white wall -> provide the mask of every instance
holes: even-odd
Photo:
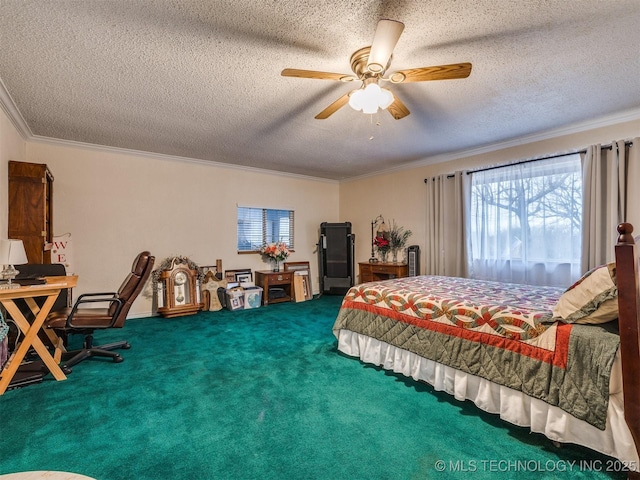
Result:
[[[75,295],[88,291],[111,290],[118,286],[135,255],[143,249],[149,249],[156,257],[158,263],[168,256],[186,255],[200,265],[214,264],[217,258],[223,259],[223,269],[250,268],[254,271],[268,267],[258,255],[237,255],[236,250],[236,205],[294,209],[296,213],[296,250],[290,261],[311,261],[314,290],[318,292],[318,275],[315,248],[320,222],[351,221],[356,235],[356,261],[367,261],[370,255],[370,221],[380,214],[414,232],[408,243],[420,245],[424,262],[425,202],[424,178],[465,168],[470,169],[585,148],[589,144],[640,136],[640,120],[636,120],[463,158],[444,163],[424,166],[340,183],[188,162],[172,161],[158,157],[111,152],[88,148],[23,140],[4,114],[0,110],[0,182],[3,202],[0,211],[1,236],[6,236],[7,226],[6,188],[7,184],[7,161],[13,159],[48,164],[54,175],[54,234],[71,232],[74,244],[74,269],[81,279]],[[640,189],[631,187],[629,219],[640,233]],[[141,316],[151,314],[151,298],[147,295],[137,301],[132,310],[132,315]],[[640,178],[640,165],[631,165],[631,185]]]
[[[614,140],[628,139],[640,136],[640,119],[614,125],[566,135],[482,154],[460,158],[453,161],[414,168],[365,178],[342,182],[340,186],[340,213],[341,221],[351,221],[356,235],[356,259],[360,262],[368,261],[371,251],[371,220],[381,213],[386,220],[395,219],[397,224],[411,230],[414,235],[408,239],[408,244],[418,244],[421,249],[421,265],[424,265],[425,237],[426,197],[424,179],[442,173],[451,173],[457,170],[470,169],[579,150],[596,143],[607,144]],[[640,165],[634,164],[630,166],[629,215],[628,221],[634,224],[636,233],[640,233],[640,188],[633,187],[640,182]]]
[[[26,156],[26,143],[9,119],[2,108],[0,108],[0,238],[7,238],[8,226],[8,161],[11,160],[23,161]]]
[[[76,295],[89,291],[112,291],[119,286],[137,253],[143,250],[151,250],[158,264],[168,257],[184,254],[199,265],[215,265],[216,258],[222,259],[224,269],[249,268],[255,271],[270,268],[258,254],[236,254],[237,205],[291,209],[295,210],[295,251],[288,260],[310,262],[313,287],[318,292],[317,261],[315,251],[320,222],[338,220],[339,185],[335,182],[259,172],[255,170],[228,168],[201,163],[166,160],[160,157],[120,153],[48,143],[28,142],[27,161],[38,163],[47,163],[54,176],[54,197],[53,222],[55,235],[72,234],[74,271],[80,276]],[[132,316],[148,315],[153,311],[149,288],[132,308]]]

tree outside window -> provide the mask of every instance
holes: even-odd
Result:
[[[529,162],[472,173],[472,184],[470,220],[470,271],[472,277],[521,283],[556,285],[566,285],[580,276],[580,266],[582,211],[582,182],[579,155],[574,154],[551,159]]]

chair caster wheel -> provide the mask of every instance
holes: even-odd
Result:
[[[125,344],[120,348],[125,349],[130,349],[131,347],[132,346],[128,343]]]
[[[69,367],[65,365],[64,365],[60,367],[62,371],[65,375],[68,375],[72,373],[72,369]]]
[[[118,355],[114,357],[113,358],[114,363],[120,363],[125,359],[122,356]]]

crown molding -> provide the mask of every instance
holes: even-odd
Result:
[[[305,175],[288,173],[248,166],[241,166],[227,163],[169,155],[101,145],[34,135],[16,105],[0,77],[0,106],[23,139],[29,142],[41,143],[110,153],[121,154],[172,161],[176,161],[217,167],[285,177],[338,184],[338,180],[329,179]]]
[[[0,106],[21,136],[25,140],[30,140],[33,136],[31,130],[13,100],[1,78],[0,79]]]
[[[627,122],[640,119],[640,108],[629,110],[587,121],[581,122],[550,130],[480,147],[437,155],[392,168],[342,180],[341,183],[345,183],[422,167],[474,156],[551,139]]]
[[[28,140],[35,143],[39,143],[103,152],[123,155],[127,155],[166,161],[189,163],[212,167],[216,167],[250,172],[312,181],[338,184],[339,181],[325,178],[277,171],[248,166],[236,165],[228,163],[157,153],[124,148],[99,145],[69,140],[58,139],[36,135],[32,135]]]

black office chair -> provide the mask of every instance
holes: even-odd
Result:
[[[123,327],[129,310],[151,273],[155,259],[147,250],[137,256],[133,263],[132,269],[116,293],[92,293],[80,295],[72,308],[67,307],[51,313],[45,322],[45,327],[54,329],[56,333],[66,341],[69,335],[76,334],[84,335],[84,341],[83,348],[65,353],[63,358],[71,358],[60,367],[66,373],[71,373],[71,367],[88,358],[95,356],[112,358],[114,362],[122,362],[124,357],[111,350],[131,348],[127,340],[98,346],[93,345],[94,330]],[[87,304],[109,305],[101,308],[87,307]]]

